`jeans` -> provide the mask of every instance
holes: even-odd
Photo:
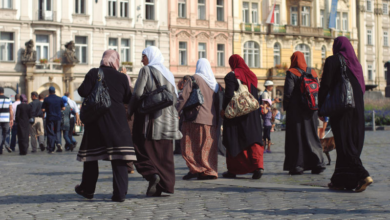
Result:
[[[10,148],[13,150],[11,151],[15,151],[16,142],[17,132],[17,124],[18,123],[14,122],[11,132],[11,137]]]
[[[73,143],[71,139],[70,140],[68,133],[69,135],[69,130],[63,130],[63,135],[66,145],[64,146],[69,147],[71,146],[69,145],[73,145]]]
[[[58,134],[58,133],[61,134],[61,130],[60,129],[61,125],[61,121],[54,121],[46,120],[47,136],[47,147],[48,151],[54,151],[55,149],[55,143],[57,142]]]
[[[3,147],[4,145],[8,147],[9,146],[9,142],[10,128],[9,122],[0,122],[0,153],[4,152],[3,151]]]

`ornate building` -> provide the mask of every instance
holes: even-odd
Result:
[[[232,0],[216,0],[212,1],[206,0],[169,0],[169,19],[170,41],[170,69],[174,74],[177,79],[185,75],[194,75],[198,58],[206,58],[209,60],[216,77],[221,82],[223,82],[223,78],[230,70],[228,62],[229,57],[233,53],[232,48],[233,27],[232,10]]]
[[[0,77],[0,86],[6,87],[8,96],[14,94],[19,86],[19,93],[29,94],[32,90],[44,94],[50,85],[55,87],[58,95],[69,91],[76,101],[80,101],[77,90],[85,75],[91,68],[98,67],[103,53],[107,49],[114,49],[120,53],[122,65],[128,69],[128,73],[134,76],[141,67],[141,52],[148,45],[155,45],[159,47],[164,55],[166,65],[169,66],[168,0],[162,0],[62,0],[3,0],[0,8],[0,60],[1,64]]]

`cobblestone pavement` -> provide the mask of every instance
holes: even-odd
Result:
[[[182,176],[189,171],[180,155],[175,155],[176,171],[176,178],[175,195],[165,195],[160,198],[145,198],[147,183],[138,173],[129,176],[129,193],[124,203],[115,203],[110,201],[112,190],[112,174],[109,162],[99,162],[100,168],[100,175],[94,200],[87,200],[75,194],[74,186],[80,183],[82,163],[76,161],[76,152],[67,152],[50,155],[43,153],[30,154],[26,156],[20,156],[16,153],[10,153],[4,152],[0,157],[0,219],[208,219],[230,219],[235,218],[246,219],[373,219],[390,218],[390,183],[388,159],[390,152],[390,132],[386,131],[366,132],[366,143],[362,157],[363,162],[373,178],[375,183],[362,193],[354,193],[349,191],[341,192],[331,191],[323,187],[328,183],[334,168],[334,163],[321,175],[313,175],[308,173],[301,176],[290,176],[282,170],[284,155],[284,132],[276,132],[271,135],[273,140],[272,153],[265,155],[265,173],[259,181],[251,180],[251,175],[243,175],[234,180],[221,178],[217,180],[205,181],[181,181]],[[219,173],[226,171],[225,158],[219,157]],[[334,162],[336,157],[334,150],[331,155]]]

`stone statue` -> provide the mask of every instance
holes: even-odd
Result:
[[[65,48],[63,63],[66,64],[76,64],[80,62],[76,56],[75,53],[75,43],[72,41],[71,41],[65,44]]]
[[[36,51],[34,49],[34,41],[32,40],[30,40],[25,43],[25,49],[22,53],[22,63],[25,64],[31,62],[36,62]]]

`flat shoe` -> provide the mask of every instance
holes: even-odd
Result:
[[[225,178],[236,178],[236,174],[229,173],[228,170],[227,172],[225,172],[221,175]]]
[[[197,178],[199,180],[211,180],[219,178],[218,177],[210,175],[203,174],[199,174]]]
[[[76,185],[75,190],[75,192],[79,195],[83,196],[84,198],[91,199],[94,197],[94,194],[88,194],[83,191],[80,187],[80,185]]]
[[[370,177],[366,177],[365,179],[359,181],[357,188],[355,188],[355,192],[361,192],[365,191],[366,188],[373,183],[373,179],[369,176]]]
[[[255,171],[254,170],[252,177],[252,179],[260,179],[262,176],[264,172],[264,169],[259,169]]]
[[[194,174],[193,174],[190,172],[188,172],[185,176],[184,175],[182,179],[185,180],[189,180],[193,178],[198,178],[199,173],[198,175],[198,173]]]
[[[157,186],[160,181],[160,178],[158,174],[153,174],[150,180],[149,179],[149,184],[146,195],[149,197],[151,197],[155,195],[157,191]]]
[[[124,202],[125,200],[125,199],[117,197],[113,195],[111,198],[112,201],[115,202]]]
[[[5,149],[10,153],[12,152],[12,149],[10,147],[6,146],[5,145]]]

